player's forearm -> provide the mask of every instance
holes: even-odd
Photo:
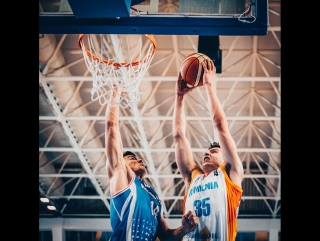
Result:
[[[106,112],[105,134],[106,150],[106,154],[109,164],[109,165],[110,170],[113,170],[118,162],[122,155],[122,152],[121,137],[119,129],[119,106],[117,105],[112,105],[112,104],[107,107]],[[113,98],[115,99],[111,102],[117,101],[117,98]]]
[[[105,141],[110,144],[110,140],[118,135],[119,135],[119,125],[118,121],[119,113],[119,106],[113,106],[109,105],[106,110],[105,119]]]
[[[184,108],[184,96],[182,95],[177,95],[176,93],[175,102],[175,106],[173,116],[173,134],[174,136],[179,134],[181,135],[185,133],[186,129],[185,111]]]
[[[214,123],[217,128],[218,128],[226,121],[225,114],[223,110],[222,106],[217,96],[217,95],[213,89],[212,83],[205,83],[206,93],[207,93],[209,110]]]

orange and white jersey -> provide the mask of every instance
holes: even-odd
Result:
[[[190,210],[194,210],[199,220],[199,224],[195,230],[185,235],[182,240],[185,241],[235,241],[237,230],[237,218],[238,210],[243,190],[229,179],[223,166],[221,166],[216,170],[212,171],[208,176],[204,178],[203,172],[199,169],[194,170],[192,174],[192,178],[188,192],[184,198],[184,213]]]

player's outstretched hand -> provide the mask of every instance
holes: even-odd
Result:
[[[187,85],[186,81],[184,80],[183,79],[180,72],[179,73],[178,79],[176,83],[176,89],[175,87],[176,92],[178,95],[182,95],[187,94],[187,93],[192,91],[195,87],[189,88]]]
[[[184,215],[182,217],[182,226],[185,232],[188,232],[186,233],[193,231],[197,226],[199,222],[198,218],[195,213],[194,211],[189,211]]]
[[[202,64],[204,70],[203,79],[203,84],[207,84],[212,82],[213,78],[213,77],[216,73],[216,67],[214,65],[213,61],[210,59],[211,60],[203,61]]]

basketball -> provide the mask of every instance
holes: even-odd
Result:
[[[189,55],[183,60],[183,61],[180,67],[180,69],[181,75],[183,80],[187,82],[187,86],[190,88],[203,85],[203,75],[204,71],[202,66],[202,62],[206,60],[210,60],[210,59],[207,55],[200,53],[193,53]]]

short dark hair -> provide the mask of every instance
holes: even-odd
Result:
[[[135,158],[136,156],[136,154],[130,151],[126,151],[123,153],[123,157],[130,155],[134,156]]]
[[[221,148],[219,142],[212,142],[214,143],[210,143],[210,145],[208,149],[215,148]]]

